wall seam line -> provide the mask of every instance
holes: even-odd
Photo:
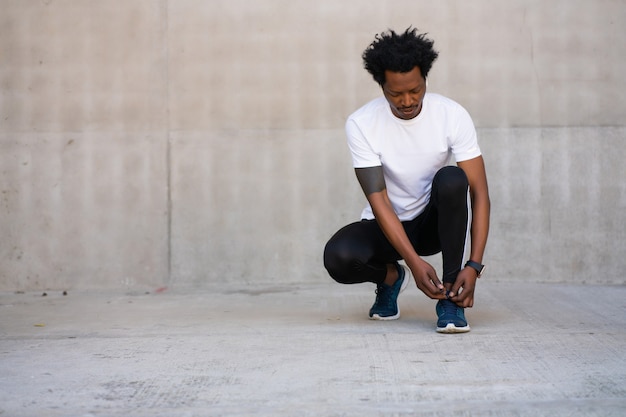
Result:
[[[163,0],[162,2],[164,25],[164,32],[163,36],[165,61],[164,69],[165,73],[165,89],[166,137],[166,176],[167,220],[167,266],[166,285],[171,285],[172,275],[172,215],[173,205],[172,201],[171,156],[171,141],[170,118],[170,95],[169,72],[169,17],[168,13],[169,9],[169,0]]]

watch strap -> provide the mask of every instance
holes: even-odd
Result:
[[[485,268],[485,265],[483,265],[477,262],[470,260],[468,260],[465,265],[466,267],[470,267],[476,270],[478,274],[477,277],[480,278]]]

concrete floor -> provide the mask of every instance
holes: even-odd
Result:
[[[485,279],[480,280],[476,305],[466,313],[473,330],[469,334],[443,335],[434,332],[434,305],[413,286],[400,296],[402,319],[392,322],[368,321],[366,314],[374,298],[372,285],[344,286],[332,283],[286,286],[232,287],[198,291],[72,292],[65,296],[58,292],[14,294],[0,293],[0,416],[427,416],[626,416],[626,287],[496,283]]]

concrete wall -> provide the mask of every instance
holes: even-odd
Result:
[[[320,254],[327,238],[340,226],[357,218],[364,201],[351,169],[342,126],[347,115],[380,91],[361,66],[360,55],[376,33],[391,27],[400,31],[411,25],[430,33],[441,53],[430,74],[429,89],[460,101],[475,118],[487,164],[493,205],[492,230],[485,262],[489,264],[488,279],[624,284],[626,241],[625,103],[626,79],[626,5],[623,1],[597,0],[432,1],[170,0],[0,0],[0,290],[207,286],[222,282],[294,283],[327,281]]]

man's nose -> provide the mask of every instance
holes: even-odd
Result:
[[[400,103],[402,107],[409,107],[412,103],[412,98],[410,94],[408,93],[401,95],[401,101]]]

